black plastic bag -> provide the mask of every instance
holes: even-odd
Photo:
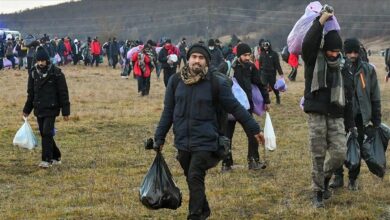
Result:
[[[371,126],[370,126],[366,128],[365,135],[365,139],[362,148],[361,147],[362,155],[363,159],[365,160],[368,167],[370,171],[371,172],[381,178],[384,176],[386,167],[385,149],[381,136],[381,129],[379,128],[375,128]]]
[[[352,134],[350,134],[347,141],[347,153],[345,165],[350,170],[355,170],[360,164],[360,158],[361,160],[360,153],[360,147],[356,136]]]
[[[390,137],[390,129],[386,124],[382,123],[380,126],[380,134],[382,142],[384,147],[384,151],[388,150],[387,149],[388,144]]]
[[[152,165],[144,178],[140,188],[140,200],[144,206],[150,209],[159,209],[161,208],[176,209],[181,206],[182,199],[182,195],[179,189],[174,182],[172,176],[168,167],[160,151],[157,154]]]

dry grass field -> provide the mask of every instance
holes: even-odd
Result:
[[[153,135],[163,107],[164,83],[153,75],[151,83],[151,94],[147,97],[138,97],[135,79],[120,79],[119,70],[110,69],[105,64],[100,67],[68,66],[62,68],[66,75],[71,99],[71,120],[65,123],[60,116],[55,124],[58,130],[55,138],[63,154],[63,165],[46,170],[38,169],[41,147],[31,151],[17,148],[11,144],[17,130],[22,124],[22,110],[26,97],[26,87],[27,75],[26,71],[0,70],[0,219],[186,219],[188,206],[188,189],[179,164],[175,159],[175,149],[170,131],[164,151],[165,158],[183,195],[183,206],[176,210],[162,210],[152,211],[143,207],[138,198],[139,186],[155,155],[154,151],[143,150],[143,140]],[[288,82],[288,91],[282,94],[282,102],[280,106],[272,105],[270,113],[276,134],[278,147],[276,151],[265,153],[269,166],[264,171],[249,171],[246,164],[247,144],[243,130],[238,126],[233,140],[234,148],[233,154],[236,164],[232,172],[224,174],[220,173],[220,165],[209,171],[206,180],[206,189],[212,212],[211,219],[390,219],[390,179],[388,175],[382,180],[370,174],[364,162],[359,180],[361,189],[357,192],[351,192],[345,187],[334,192],[334,196],[326,203],[326,209],[315,210],[310,203],[310,172],[311,168],[306,117],[299,107],[299,101],[303,93],[303,67],[300,67],[297,82]],[[390,84],[383,83],[385,75],[383,57],[369,57],[377,67],[382,95],[383,122],[390,124]],[[32,114],[29,120],[37,136],[37,124]],[[291,69],[284,63],[283,68],[286,75]],[[264,126],[264,118],[256,118],[260,123]],[[271,94],[272,102],[275,102],[275,96]],[[260,155],[264,160],[264,150]]]

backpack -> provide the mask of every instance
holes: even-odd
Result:
[[[218,80],[220,79],[224,80],[228,80],[231,85],[232,85],[232,81],[225,75],[224,74],[217,71],[213,71],[211,75],[211,80],[212,98],[212,102],[216,109],[217,120],[218,128],[219,135],[222,136],[226,135],[227,130],[228,114],[227,112],[223,110],[222,106],[220,105],[218,101],[219,93],[219,89]],[[176,89],[181,79],[180,78],[179,74],[174,74],[172,77],[174,91],[176,91]]]
[[[281,56],[284,62],[285,61],[287,64],[288,62],[289,56],[290,54],[287,46],[286,46],[284,47],[283,48],[281,54]]]

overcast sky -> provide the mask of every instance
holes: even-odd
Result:
[[[54,5],[66,2],[68,2],[71,0],[0,0],[0,14],[5,13],[11,13],[16,12],[22,10],[45,6]]]

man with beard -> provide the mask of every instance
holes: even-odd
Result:
[[[44,168],[48,168],[53,165],[61,164],[61,153],[55,142],[53,137],[55,132],[55,120],[61,110],[63,118],[66,122],[69,118],[70,112],[70,105],[67,85],[64,74],[62,73],[61,69],[50,63],[50,59],[48,54],[42,46],[38,46],[36,53],[36,65],[34,66],[29,74],[28,80],[27,99],[23,111],[23,116],[28,118],[28,116],[34,108],[34,114],[37,118],[40,134],[42,138],[42,160],[38,167]]]
[[[231,69],[233,70],[234,74],[228,73],[229,77],[234,77],[237,81],[240,87],[244,90],[249,101],[250,106],[249,113],[252,114],[254,106],[252,99],[252,93],[251,84],[256,85],[260,90],[263,96],[266,110],[269,110],[269,106],[270,102],[268,92],[265,86],[262,84],[260,74],[255,65],[255,64],[250,61],[251,57],[251,48],[246,43],[242,43],[237,46],[237,58],[233,61]],[[248,140],[248,151],[247,156],[248,166],[249,170],[257,170],[265,168],[265,164],[261,163],[259,154],[258,149],[259,145],[256,140],[251,133],[246,133]],[[231,150],[229,154],[223,161],[222,166],[223,173],[232,169],[233,161]],[[236,124],[236,120],[229,120],[228,122],[226,136],[231,140],[232,140]],[[231,143],[229,148],[232,149]]]
[[[281,100],[280,99],[280,95],[278,90],[274,88],[274,86],[276,82],[276,72],[277,70],[279,74],[282,78],[283,77],[283,73],[280,65],[279,56],[276,52],[272,50],[272,47],[270,41],[265,40],[262,44],[261,52],[259,58],[259,65],[262,77],[263,84],[267,85],[267,86],[273,90],[276,96],[276,104],[280,104]]]
[[[329,188],[329,182],[333,172],[343,164],[346,154],[346,143],[344,120],[348,120],[345,124],[353,126],[350,117],[346,118],[345,115],[352,116],[352,97],[348,96],[346,85],[343,80],[346,76],[342,69],[344,65],[344,60],[340,53],[342,46],[342,41],[337,31],[333,30],[323,35],[324,24],[334,14],[325,11],[314,21],[304,38],[302,46],[302,57],[305,62],[305,71],[304,110],[308,115],[309,141],[309,145],[311,153],[312,167],[312,175],[313,205],[317,208],[323,208],[324,204],[323,199],[328,199],[331,195]],[[329,157],[325,158],[328,153]]]
[[[207,48],[201,44],[195,44],[189,48],[187,56],[188,64],[182,68],[180,73],[173,75],[170,79],[167,86],[164,103],[164,109],[161,116],[160,121],[155,133],[155,148],[161,150],[164,144],[166,135],[173,124],[174,144],[178,150],[178,154],[177,158],[184,171],[189,189],[190,194],[189,199],[189,210],[188,219],[206,219],[210,214],[210,208],[205,193],[205,178],[207,170],[217,165],[220,160],[216,153],[219,144],[218,143],[217,109],[214,103],[218,103],[223,109],[232,114],[242,124],[247,133],[252,135],[254,139],[264,144],[264,138],[259,126],[251,116],[233,96],[229,82],[222,77],[218,78],[216,72],[212,68],[208,68],[211,57],[211,55]],[[215,80],[218,91],[217,100],[213,100],[213,84],[212,80]],[[175,80],[177,83],[175,87]]]
[[[360,147],[363,146],[364,135],[368,130],[366,127],[371,121],[374,127],[379,127],[381,123],[381,112],[380,91],[376,73],[374,68],[362,59],[365,57],[361,57],[361,44],[358,39],[354,38],[345,39],[344,46],[344,50],[347,60],[345,67],[348,75],[352,80],[353,85],[351,90],[353,97],[353,119],[357,127],[350,131],[356,136]],[[354,191],[358,190],[357,179],[360,172],[360,162],[359,165],[354,169],[349,170],[349,181],[348,186],[349,190]],[[344,183],[343,178],[343,168],[342,166],[336,171],[334,180],[330,185],[330,187],[335,188],[343,187]]]
[[[173,46],[170,39],[166,39],[163,47],[159,53],[158,59],[164,72],[164,83],[167,88],[168,81],[171,76],[176,72],[176,69],[178,64],[177,59],[176,59],[176,62],[172,61],[169,56],[176,56],[176,58],[177,58],[178,53],[177,48]]]

